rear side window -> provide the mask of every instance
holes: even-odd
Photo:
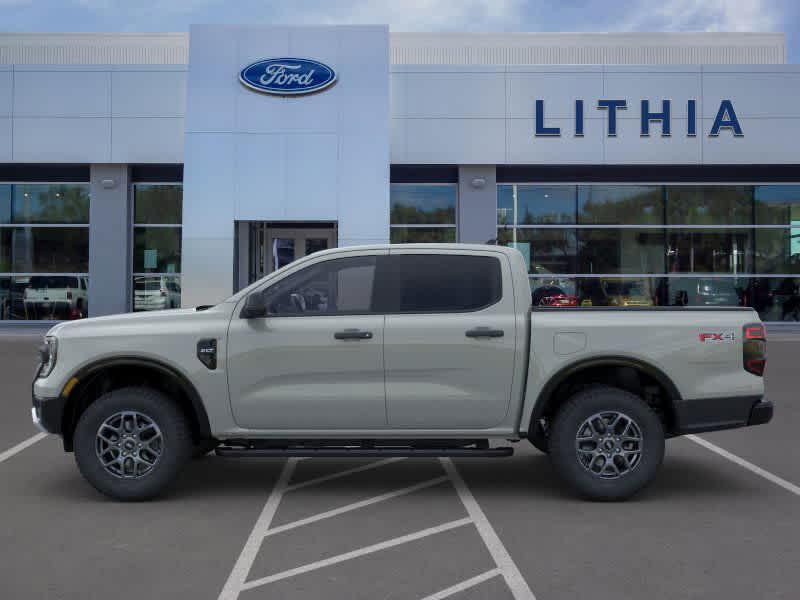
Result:
[[[439,254],[404,254],[385,257],[380,263],[381,282],[377,293],[380,312],[393,313],[435,313],[476,311],[498,302],[502,295],[502,279],[500,262],[497,257]]]

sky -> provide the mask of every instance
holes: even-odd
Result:
[[[587,31],[637,32],[648,31],[755,31],[785,32],[788,62],[800,63],[800,0],[598,0],[286,0],[278,2],[263,0],[0,0],[0,31],[36,32],[83,31],[131,31],[135,32],[186,31],[192,23],[345,24],[388,23],[392,31],[532,31],[556,32]]]

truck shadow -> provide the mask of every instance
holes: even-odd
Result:
[[[547,457],[538,453],[528,453],[509,459],[459,459],[455,462],[468,487],[478,499],[533,503],[554,501],[587,504],[576,497],[558,478]],[[211,455],[190,463],[167,493],[156,502],[178,502],[255,496],[263,500],[271,491],[284,464],[284,459],[228,459]],[[661,502],[695,498],[719,498],[735,496],[757,496],[763,493],[759,483],[744,475],[740,477],[717,471],[708,463],[678,456],[666,459],[655,482],[628,502]],[[396,482],[393,472],[379,467],[354,481],[347,477],[326,482],[317,489],[306,488],[329,496],[350,495],[355,491],[364,496],[377,495],[408,484]],[[95,491],[73,468],[53,469],[50,477],[40,480],[41,493],[79,502],[106,502],[111,501]],[[319,471],[324,474],[341,472],[359,465],[362,461],[343,459],[311,459],[327,463]],[[436,458],[407,459],[411,465],[419,465],[419,481],[445,474],[436,472]]]

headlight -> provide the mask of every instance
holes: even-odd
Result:
[[[52,336],[47,336],[44,340],[44,344],[40,349],[40,358],[42,366],[39,372],[39,377],[42,378],[47,377],[52,371],[55,366],[57,358],[57,338]]]

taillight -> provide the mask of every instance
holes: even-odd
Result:
[[[766,364],[766,334],[764,326],[759,323],[745,325],[743,329],[743,366],[746,371],[758,376],[763,376]]]

